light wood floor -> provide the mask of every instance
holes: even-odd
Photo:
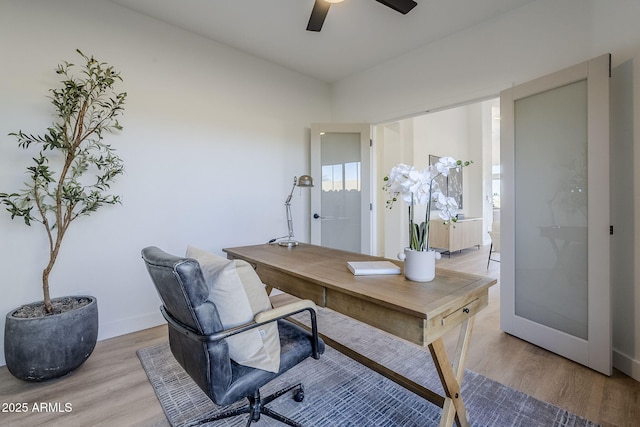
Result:
[[[39,384],[23,382],[12,377],[4,366],[0,368],[0,426],[169,426],[136,355],[135,350],[166,341],[166,326],[162,326],[99,342],[93,354],[83,366],[65,378]],[[468,356],[467,368],[606,426],[638,426],[640,418],[640,383],[616,371],[611,377],[604,376],[500,331],[499,326],[499,283],[490,290],[490,305],[477,316]],[[488,271],[486,265],[488,246],[479,250],[469,249],[438,261],[438,266],[499,278],[499,264],[492,261]],[[444,339],[448,347],[453,347],[458,334],[452,334]],[[21,406],[16,404],[26,404],[26,412],[15,413]],[[36,411],[44,402],[49,412]],[[71,405],[70,411],[65,412],[66,403]]]

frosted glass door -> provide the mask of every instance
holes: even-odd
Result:
[[[370,231],[370,224],[369,131],[369,126],[361,124],[312,124],[312,175],[320,184],[312,189],[312,203],[311,242],[323,246],[356,252],[369,253]]]
[[[321,170],[322,185],[321,198],[321,218],[322,222],[321,239],[323,246],[359,252],[361,236],[361,172],[360,135],[356,133],[326,133],[321,136],[321,157],[322,161]]]
[[[515,236],[515,314],[538,323],[586,340],[588,336],[587,221],[587,126],[586,79],[566,86],[515,101]]]
[[[501,240],[501,328],[507,332],[606,374],[611,375],[611,308],[609,274],[609,119],[608,104],[609,54],[570,68],[512,88],[501,93],[501,154],[503,173]]]

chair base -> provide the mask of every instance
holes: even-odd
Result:
[[[292,427],[303,427],[301,424],[282,415],[270,409],[265,406],[277,398],[295,388],[299,388],[294,395],[294,399],[298,402],[302,402],[304,398],[304,390],[302,384],[299,383],[278,391],[262,399],[258,389],[252,396],[248,396],[248,404],[239,408],[222,412],[212,417],[199,421],[198,424],[202,424],[243,414],[250,414],[246,426],[248,427],[254,422],[259,420],[261,415],[268,416]]]

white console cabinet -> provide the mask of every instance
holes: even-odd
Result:
[[[479,247],[482,243],[482,218],[466,218],[457,221],[446,223],[439,219],[432,220],[429,229],[429,245],[433,248],[443,249],[452,252],[475,246]]]

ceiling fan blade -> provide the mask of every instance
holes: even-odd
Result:
[[[322,28],[323,24],[328,12],[330,7],[330,3],[328,3],[323,0],[315,0],[315,2],[308,22],[307,31],[312,31],[319,32]]]
[[[414,8],[418,4],[412,0],[376,0],[376,1],[397,11],[403,14],[406,14]]]

